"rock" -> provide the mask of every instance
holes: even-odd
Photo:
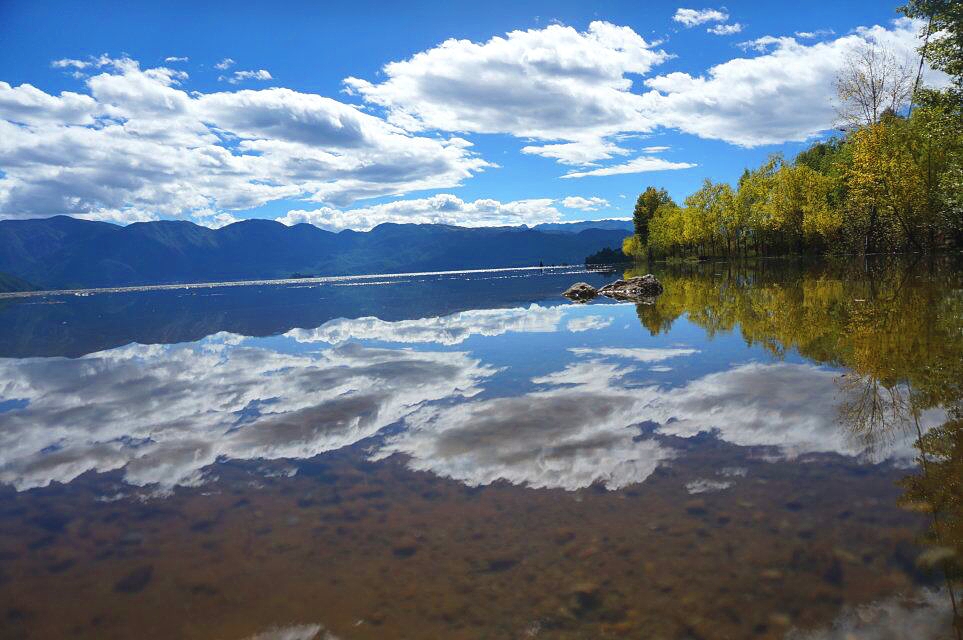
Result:
[[[150,565],[145,565],[134,570],[118,581],[114,587],[115,591],[123,593],[137,593],[144,589],[151,581],[154,568]]]
[[[601,601],[601,590],[598,584],[591,582],[581,582],[572,586],[569,590],[570,609],[578,614],[590,609],[597,607]]]
[[[584,282],[578,282],[569,287],[562,295],[576,302],[583,302],[593,298],[598,294],[596,288]]]
[[[619,300],[637,300],[656,297],[663,292],[663,286],[651,273],[644,276],[621,280],[608,284],[597,290],[597,295],[604,295]]]

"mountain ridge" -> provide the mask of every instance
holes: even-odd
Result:
[[[251,219],[212,229],[187,221],[154,221],[120,225],[61,216],[48,218],[0,221],[0,271],[39,288],[85,288],[254,279],[290,278],[294,275],[341,275],[528,266],[540,264],[581,264],[585,257],[605,247],[619,247],[627,229],[609,228],[614,221],[599,221],[603,228],[592,227],[592,222],[564,223],[547,227],[460,227],[455,225],[383,223],[366,232],[347,230],[332,232],[307,224],[288,226],[273,220]]]

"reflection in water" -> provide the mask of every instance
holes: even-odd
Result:
[[[547,308],[533,305],[528,308],[468,311],[442,317],[390,322],[371,317],[332,320],[315,329],[295,329],[285,334],[300,342],[338,344],[354,340],[374,340],[403,343],[434,343],[446,345],[457,345],[473,335],[496,336],[509,332],[552,332],[557,330],[563,315],[561,307]],[[572,320],[591,329],[591,324],[585,325],[592,317]]]
[[[471,486],[486,485],[500,479],[534,488],[561,488],[572,490],[600,483],[609,489],[617,489],[644,481],[662,460],[672,457],[672,451],[650,438],[642,438],[636,427],[646,398],[616,385],[628,371],[615,365],[591,362],[574,364],[561,371],[532,381],[552,388],[515,397],[498,398],[443,407],[426,407],[407,418],[408,429],[388,439],[381,456],[398,452],[410,456],[409,467],[460,480]]]
[[[161,488],[202,483],[203,469],[221,457],[240,459],[308,458],[365,439],[411,412],[421,403],[451,396],[469,396],[479,392],[478,381],[494,372],[463,352],[438,353],[366,348],[354,345],[301,355],[244,346],[239,336],[221,335],[192,346],[128,346],[74,360],[54,359],[0,360],[0,378],[5,379],[4,394],[25,401],[24,409],[0,414],[0,480],[22,490],[70,480],[89,470],[104,471],[123,468],[125,481],[135,485],[157,485]]]
[[[911,638],[923,640],[936,640],[947,637],[947,630],[953,627],[953,612],[948,602],[946,593],[935,590],[921,590],[920,594],[910,597],[897,597],[846,609],[833,623],[831,628],[803,632],[795,631],[787,635],[787,640],[903,640]]]
[[[240,310],[211,308],[194,328],[186,311],[175,330],[151,329],[156,345],[133,344],[77,357],[0,358],[0,637],[386,638],[843,638],[959,638],[963,545],[963,282],[955,265],[804,266],[770,263],[684,266],[659,274],[667,290],[651,305],[562,305],[557,281],[527,279],[517,300],[484,298],[482,282],[457,284],[462,306],[436,316],[416,306],[399,313],[388,294],[372,309],[360,293],[338,308],[278,306],[273,338],[253,339],[231,332],[183,343],[199,327],[229,327]],[[50,304],[52,321],[33,323],[42,311],[21,312],[23,332],[0,341],[18,353],[49,353],[28,327],[56,328],[69,356],[86,352],[95,313],[77,329],[59,322],[90,299]],[[420,283],[419,297],[442,298],[450,283]],[[119,325],[111,335],[136,335],[143,330]]]

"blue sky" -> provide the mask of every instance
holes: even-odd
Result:
[[[30,218],[63,213],[123,223],[154,218],[180,218],[214,226],[250,216],[313,223],[326,228],[366,228],[383,221],[513,224],[629,216],[635,196],[647,185],[664,186],[679,201],[707,178],[729,182],[776,151],[792,156],[833,125],[832,80],[849,49],[871,39],[910,59],[917,30],[886,2],[780,3],[597,2],[221,3],[170,2],[147,7],[124,3],[10,2],[0,3],[0,218]]]

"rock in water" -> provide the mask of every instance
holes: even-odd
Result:
[[[596,293],[620,300],[636,300],[656,297],[664,291],[660,282],[651,274],[624,280],[618,280],[599,289]]]
[[[595,297],[598,292],[595,287],[583,282],[578,282],[569,287],[562,295],[576,302],[583,302]]]

